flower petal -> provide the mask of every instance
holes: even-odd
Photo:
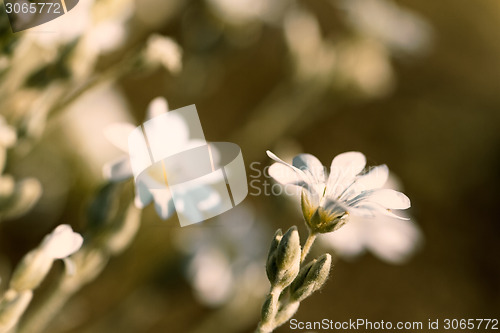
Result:
[[[110,125],[105,128],[104,132],[104,136],[114,145],[123,151],[128,153],[128,140],[129,134],[137,127],[129,123],[116,123]]]
[[[313,155],[309,154],[299,154],[293,158],[293,166],[307,173],[308,172],[310,173],[316,184],[325,182],[325,169],[321,162]]]
[[[73,232],[72,228],[68,225],[64,224],[59,226],[50,234],[45,237],[41,245],[45,254],[50,257],[56,259],[61,259],[66,257],[72,254],[82,247],[83,239],[80,234]]]
[[[341,171],[347,170],[351,170],[352,173],[357,174],[362,171],[366,164],[366,159],[363,153],[357,152],[346,152],[336,156],[332,161],[331,169],[338,169]]]
[[[155,100],[151,103],[153,111],[151,111],[152,115],[154,113],[155,117],[144,122],[143,126],[148,139],[149,146],[153,152],[158,151],[159,154],[163,156],[169,156],[183,151],[190,138],[190,129],[186,120],[181,113],[169,112],[170,113],[160,112],[165,106],[158,106],[158,104],[164,104]]]
[[[311,175],[306,174],[304,171],[292,165],[285,162],[275,155],[275,154],[268,150],[266,152],[269,157],[277,162],[282,165],[287,167],[296,174],[297,178],[292,178],[289,173],[280,175],[277,175],[276,181],[280,182],[283,180],[288,180],[293,181],[299,186],[303,187],[308,193],[307,193],[311,200],[316,206],[318,202],[323,193],[324,185],[315,183],[315,182]],[[285,169],[276,169],[272,172],[281,171]]]
[[[148,120],[160,115],[169,111],[168,103],[166,99],[162,97],[158,97],[154,99],[153,99],[148,106],[146,118]]]
[[[393,209],[406,209],[411,206],[410,199],[404,194],[400,192],[390,189],[381,189],[375,191],[370,195],[368,196],[367,200],[378,204],[386,208]]]
[[[322,205],[324,210],[328,212],[329,214],[338,215],[342,215],[348,211],[348,208],[342,203],[338,201],[327,198],[323,204]]]
[[[290,164],[285,162],[278,157],[273,153],[271,151],[267,150],[266,152],[269,157],[277,162],[290,168],[303,180],[304,184],[310,187],[313,185],[313,179],[309,176],[304,173],[304,171]]]
[[[304,181],[294,170],[287,166],[280,163],[275,163],[270,166],[268,171],[269,175],[273,178],[278,182],[284,185],[291,185],[302,186],[302,187],[306,186]]]
[[[409,220],[409,218],[397,215],[393,213],[389,210],[376,203],[370,202],[364,202],[360,204],[349,208],[349,212],[356,216],[373,218],[380,214],[380,215],[384,215],[403,220]]]
[[[335,198],[340,197],[345,189],[354,182],[356,176],[362,171],[366,164],[366,158],[361,152],[347,152],[336,156],[331,163],[330,172],[326,187],[327,191],[326,195]]]
[[[127,179],[133,177],[133,172],[131,167],[130,160],[129,156],[123,156],[111,162],[105,164],[103,168],[103,174],[104,178],[111,181],[116,182],[122,181]]]
[[[356,186],[359,191],[364,191],[381,188],[385,184],[387,180],[389,175],[389,171],[388,166],[384,164],[373,168],[368,172],[358,177],[356,181]]]
[[[351,185],[343,191],[341,197],[338,198],[342,201],[348,202],[358,202],[362,200],[368,196],[375,189],[382,187],[386,182],[389,175],[389,171],[386,165],[380,165],[370,170],[369,172],[357,177]]]

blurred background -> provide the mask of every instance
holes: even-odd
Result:
[[[324,239],[314,245],[311,257],[329,251],[337,258],[325,289],[304,301],[294,318],[301,321],[365,319],[373,321],[423,321],[448,318],[498,318],[500,306],[499,217],[497,205],[500,180],[500,3],[495,0],[468,1],[318,0],[210,0],[200,1],[120,0],[82,1],[71,11],[53,22],[13,35],[3,6],[0,15],[0,164],[3,168],[0,187],[0,290],[5,291],[14,266],[56,226],[65,222],[84,235],[86,244],[112,228],[134,196],[132,179],[117,182],[104,178],[102,168],[106,163],[124,155],[105,135],[107,126],[124,121],[138,126],[145,120],[148,103],[158,95],[166,98],[171,110],[195,103],[208,141],[230,141],[241,146],[251,190],[243,204],[219,217],[182,229],[175,214],[163,222],[151,204],[143,210],[139,229],[119,252],[107,250],[98,241],[91,243],[105,257],[92,277],[78,285],[54,311],[44,311],[58,289],[63,265],[57,262],[19,324],[19,332],[253,332],[259,320],[261,305],[269,287],[265,274],[265,259],[274,230],[297,225],[303,242],[307,234],[297,202],[285,195],[264,195],[273,183],[264,170],[271,164],[265,153],[268,148],[285,159],[302,152],[314,154],[328,167],[334,155],[351,150],[364,152],[370,166],[386,163],[394,175],[394,182],[412,200],[411,224],[353,228],[347,245]],[[275,332],[289,332],[288,324]]]

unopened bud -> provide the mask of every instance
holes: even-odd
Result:
[[[276,266],[278,271],[274,281],[274,284],[283,288],[287,287],[296,277],[300,269],[300,259],[301,251],[299,235],[296,227],[292,226],[282,237],[276,250]]]
[[[3,218],[9,219],[16,218],[23,215],[31,209],[36,203],[40,197],[42,193],[42,189],[41,185],[39,181],[33,178],[27,178],[29,179],[22,180],[17,183],[15,187],[14,192],[11,197],[8,201],[8,207],[3,213]]]
[[[175,74],[180,72],[182,68],[182,50],[180,46],[172,39],[167,37],[155,34],[148,38],[145,57],[147,62],[154,64],[160,64],[166,69]]]
[[[283,236],[281,229],[278,229],[275,234],[273,239],[269,250],[268,257],[266,265],[266,271],[268,278],[271,283],[275,281],[278,272],[278,268],[276,264],[276,252],[279,244]]]
[[[42,251],[35,249],[24,256],[20,263],[17,265],[10,282],[10,288],[11,288],[19,292],[23,291],[32,290],[38,287],[44,279],[52,266],[53,262],[52,258],[48,256]]]
[[[300,302],[322,287],[326,281],[329,275],[331,264],[331,257],[329,254],[325,254],[320,257],[312,261],[302,268],[296,279],[291,285],[290,289],[292,298],[297,301]]]

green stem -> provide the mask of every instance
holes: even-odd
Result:
[[[263,308],[267,306],[269,307],[267,315],[264,315],[264,310],[263,312],[262,319],[257,328],[255,333],[269,333],[273,331],[275,327],[274,321],[280,305],[279,299],[282,289],[277,286],[273,286],[268,296],[268,300],[270,295],[271,297],[269,304],[264,304]]]
[[[304,261],[306,257],[310,250],[310,249],[314,242],[316,238],[317,234],[313,232],[309,231],[309,234],[307,239],[303,247],[301,255],[301,263]]]

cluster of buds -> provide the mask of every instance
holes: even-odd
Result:
[[[275,233],[270,249],[266,265],[266,270],[268,278],[271,284],[271,290],[264,303],[262,308],[261,321],[256,332],[271,332],[276,328],[288,321],[297,311],[301,301],[308,297],[323,286],[329,275],[331,264],[331,255],[325,254],[318,258],[301,267],[301,250],[299,234],[296,227],[294,225],[283,235],[280,229]]]

